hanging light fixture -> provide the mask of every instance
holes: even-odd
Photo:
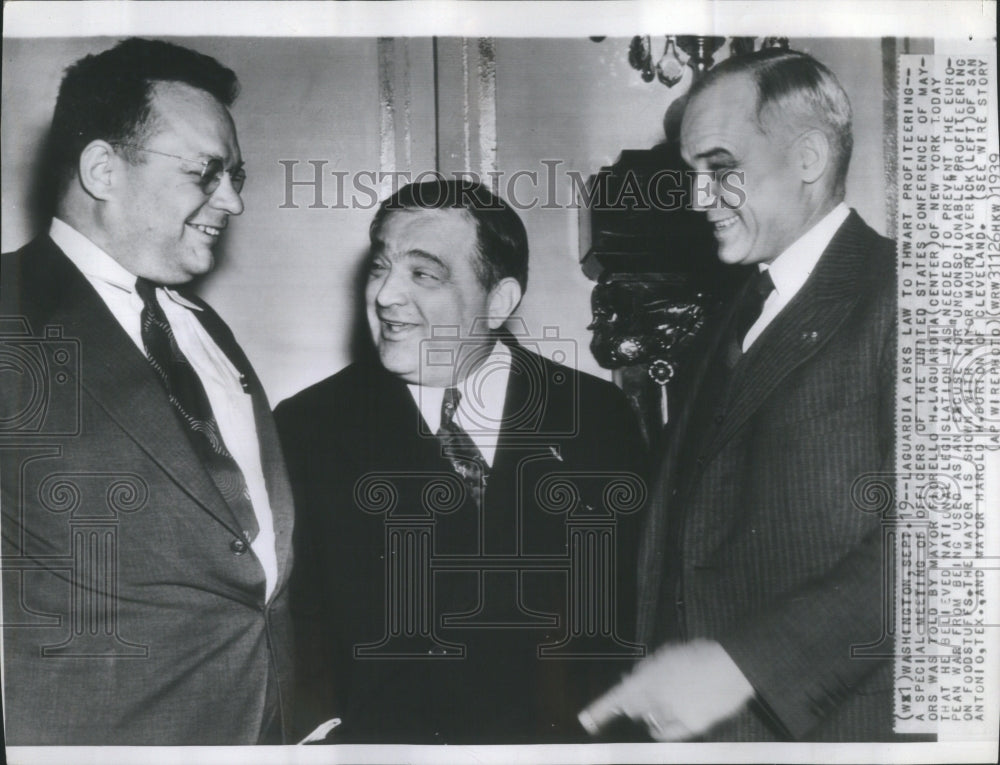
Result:
[[[656,73],[659,81],[668,87],[672,87],[681,81],[683,75],[685,66],[678,56],[674,38],[667,37],[663,54],[656,65]]]
[[[638,70],[643,81],[652,82],[655,78],[668,87],[673,87],[682,80],[685,66],[690,67],[695,77],[701,76],[715,64],[714,55],[727,43],[727,38],[712,36],[666,36],[662,56],[653,64],[653,45],[650,35],[636,35],[630,42],[628,60],[633,69]],[[730,55],[741,55],[755,50],[755,38],[749,37],[729,37]],[[788,50],[788,37],[766,37],[762,39],[761,48],[776,47]],[[678,48],[686,55],[686,61],[682,60],[678,52]]]

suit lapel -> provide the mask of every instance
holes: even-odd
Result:
[[[754,344],[735,369],[728,417],[709,439],[702,456],[710,459],[740,429],[784,379],[816,354],[832,337],[849,314],[859,295],[859,277],[865,261],[867,228],[853,210],[824,252],[811,277],[796,296]],[[697,475],[677,476],[678,458],[698,435],[690,432],[699,396],[693,395],[680,409],[660,463],[659,480],[651,498],[645,533],[640,546],[639,635],[644,640],[651,641],[657,624],[670,530],[670,518],[679,518],[686,508],[671,502],[671,489],[676,490],[681,480],[697,481]],[[727,334],[738,296],[708,335],[704,352],[692,373],[692,391],[700,390]]]
[[[853,210],[822,255],[813,273],[799,292],[757,340],[733,371],[733,380],[727,417],[708,444],[704,456],[710,459],[752,417],[769,395],[793,372],[811,359],[833,336],[850,313],[859,298],[859,276],[862,270],[866,253],[863,246],[864,224]]]
[[[512,438],[518,429],[518,413],[523,411],[532,384],[528,377],[535,371],[525,365],[530,361],[525,358],[525,352],[513,339],[507,340],[503,339],[511,352],[510,367],[503,406],[503,410],[492,472],[500,472],[507,468],[506,462],[518,459],[510,447]]]
[[[502,334],[500,339],[511,350],[511,362],[500,428],[492,473],[500,473],[515,468],[526,456],[526,447],[530,452],[549,453],[552,447],[558,449],[561,439],[556,435],[567,431],[570,424],[554,422],[564,412],[551,375],[551,369],[541,357],[524,349],[512,335]],[[574,392],[573,404],[578,403]]]
[[[46,236],[28,257],[31,287],[38,294],[49,294],[42,304],[45,309],[33,318],[33,332],[41,332],[43,323],[61,326],[67,338],[77,338],[80,343],[81,387],[122,429],[155,462],[187,493],[212,516],[239,537],[241,527],[199,460],[146,360],[84,277]]]

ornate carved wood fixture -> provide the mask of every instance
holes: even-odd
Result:
[[[623,150],[617,161],[589,178],[588,196],[582,203],[580,226],[581,269],[597,283],[592,293],[592,351],[599,364],[615,371],[615,377],[640,415],[648,441],[653,441],[669,418],[671,400],[685,391],[685,365],[690,347],[709,316],[723,304],[746,274],[745,269],[721,265],[716,256],[716,243],[703,213],[690,209],[691,177],[679,151],[679,127],[685,100],[683,96],[673,101],[664,118],[666,140],[647,150]],[[657,79],[669,88],[681,81],[688,66],[697,78],[715,64],[714,56],[727,41],[721,37],[667,36],[662,56],[654,63],[650,37],[634,36],[629,49],[629,61],[647,83]],[[754,51],[754,38],[732,38],[729,42],[730,56]],[[764,38],[762,47],[788,47],[787,38]],[[687,57],[682,62],[678,49]]]

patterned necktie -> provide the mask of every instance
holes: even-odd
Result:
[[[141,315],[141,335],[148,361],[165,389],[172,407],[198,456],[242,526],[247,541],[252,541],[259,529],[247,486],[242,472],[225,445],[202,382],[178,346],[171,327],[155,293],[157,285],[141,277],[136,281],[136,290],[144,305]]]
[[[447,388],[444,394],[441,413],[441,426],[436,434],[442,443],[443,454],[450,462],[453,468],[463,480],[470,494],[476,502],[477,507],[481,507],[482,493],[488,474],[488,467],[479,449],[469,435],[455,420],[458,406],[461,399],[461,393],[455,388]]]

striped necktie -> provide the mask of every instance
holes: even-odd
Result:
[[[197,454],[227,503],[233,511],[242,527],[244,536],[248,542],[255,538],[259,529],[244,476],[240,468],[226,447],[202,382],[179,347],[167,318],[155,295],[157,285],[141,277],[136,281],[136,291],[144,303],[141,318],[141,336],[148,360],[165,390],[175,413]]]

